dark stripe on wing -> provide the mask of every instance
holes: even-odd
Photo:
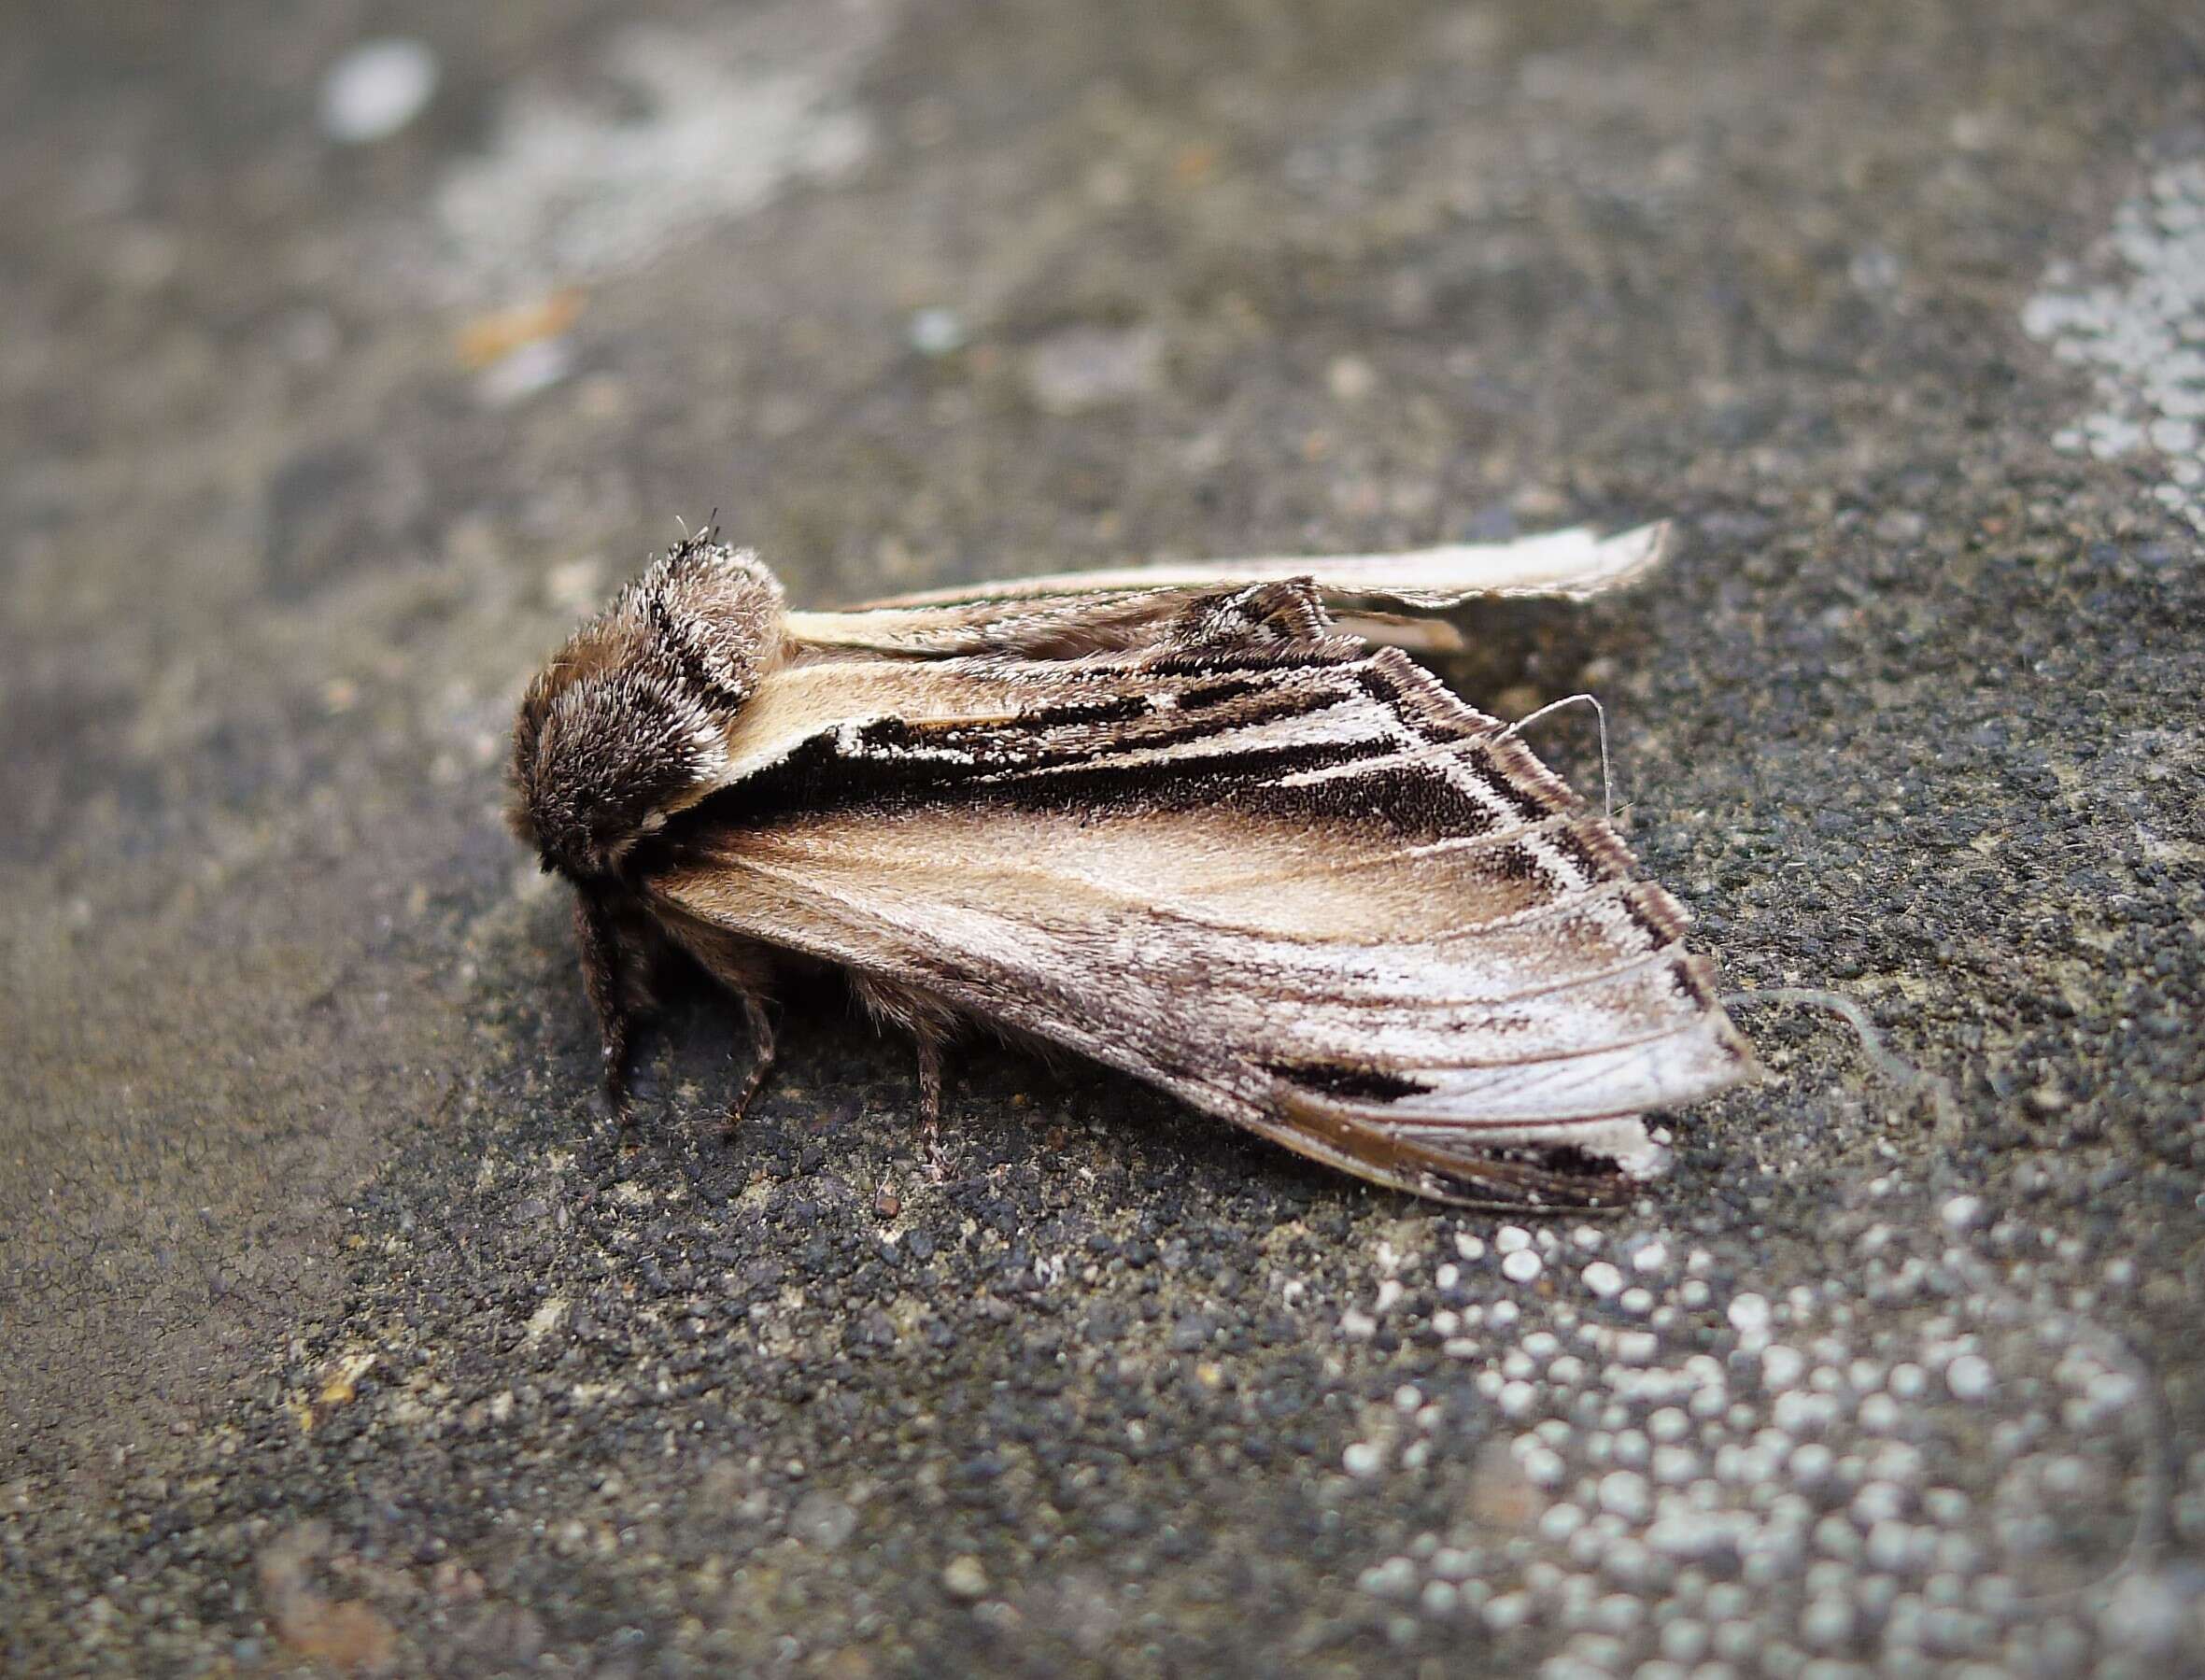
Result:
[[[1494,811],[1467,793],[1438,766],[1399,762],[1391,747],[1368,755],[1392,760],[1355,774],[1340,774],[1296,785],[1281,785],[1271,780],[1233,789],[1229,800],[1235,809],[1279,819],[1329,822],[1376,829],[1406,843],[1427,843],[1443,839],[1477,837],[1498,826]]]
[[[1055,755],[1010,764],[981,758],[966,763],[909,756],[845,755],[832,735],[808,740],[785,759],[702,800],[671,820],[656,851],[731,830],[770,827],[792,819],[860,810],[889,816],[939,805],[1015,812],[1123,813],[1131,810],[1166,813],[1218,807],[1252,786],[1303,771],[1328,769],[1391,752],[1385,741],[1287,745],[1184,759],[1095,765],[1093,753]]]
[[[1147,668],[1092,671],[1118,689],[1094,699],[1065,699],[1063,685],[1052,685],[1043,702],[1008,718],[917,720],[888,715],[812,736],[780,761],[755,772],[691,808],[695,819],[757,826],[793,816],[864,808],[892,812],[949,798],[1031,808],[1062,808],[1081,798],[1106,798],[1178,809],[1197,796],[1173,790],[1194,787],[1210,802],[1253,779],[1288,775],[1392,751],[1388,741],[1290,742],[1237,753],[1191,754],[1180,761],[1153,756],[1255,727],[1288,723],[1338,707],[1346,698],[1337,681],[1280,674],[1266,664],[1246,668],[1245,675],[1211,662],[1203,673],[1246,684],[1236,693],[1216,682],[1199,712],[1161,705],[1176,685],[1158,682]],[[1136,752],[1149,756],[1133,764],[1109,761]],[[1007,684],[1005,699],[1015,704],[1020,691]]]
[[[1316,1094],[1386,1103],[1430,1093],[1432,1084],[1369,1067],[1332,1062],[1304,1061],[1274,1061],[1263,1064],[1266,1071]]]
[[[1180,710],[1186,712],[1206,711],[1264,691],[1269,685],[1252,679],[1236,679],[1206,685],[1185,690],[1179,698]]]
[[[1577,810],[1574,796],[1487,719],[1392,650],[1350,657],[1320,645],[1295,653],[1182,660],[1175,655],[1062,671],[1038,689],[1006,681],[1007,708],[1031,694],[1032,709],[1006,717],[921,721],[888,715],[818,733],[782,759],[692,806],[636,864],[650,868],[716,830],[743,830],[855,810],[894,816],[944,804],[1012,812],[1173,813],[1219,808],[1314,828],[1346,828],[1411,845],[1474,838]],[[1576,885],[1522,841],[1497,855],[1493,873],[1548,896]],[[1585,882],[1633,874],[1620,846],[1595,847],[1570,831],[1551,839]],[[1266,727],[1286,738],[1236,750],[1234,736]],[[1318,720],[1345,705],[1342,722],[1376,711],[1364,727]],[[1293,722],[1307,718],[1314,740],[1293,741]]]

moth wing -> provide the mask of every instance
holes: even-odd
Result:
[[[1416,620],[1479,598],[1553,597],[1580,600],[1632,583],[1660,563],[1670,547],[1671,526],[1660,522],[1605,537],[1580,527],[1498,544],[1457,544],[1393,554],[1265,558],[1150,565],[997,581],[893,598],[838,612],[791,613],[787,628],[799,640],[819,645],[920,656],[953,656],[996,649],[1044,654],[1139,645],[1141,629],[1168,617],[1187,600],[1201,593],[1266,582],[1308,579],[1321,597],[1372,640],[1420,648],[1459,647],[1462,640],[1448,627]]]
[[[700,955],[729,933],[793,949],[942,998],[962,1012],[1052,1041],[1141,1078],[1304,1153],[1377,1181],[1450,1200],[1564,1205],[1609,1198],[1657,1155],[1636,1116],[1722,1090],[1752,1070],[1751,1054],[1717,1004],[1704,963],[1683,946],[1683,913],[1529,751],[1395,651],[1314,634],[1269,642],[1252,631],[1158,653],[1063,663],[846,661],[799,665],[769,680],[740,753],[745,773],[676,821],[643,883],[652,909]],[[1231,600],[1254,622],[1307,594],[1255,589]]]

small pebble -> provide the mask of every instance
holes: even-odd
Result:
[[[1482,1614],[1488,1627],[1495,1632],[1505,1632],[1521,1625],[1530,1616],[1533,1606],[1531,1596],[1524,1592],[1512,1592],[1500,1595],[1488,1602]]]
[[[1988,1396],[1995,1384],[1995,1376],[1987,1361],[1975,1354],[1964,1354],[1952,1361],[1945,1373],[1946,1386],[1955,1398],[1966,1401],[1979,1401]]]
[[[1528,1284],[1539,1276],[1544,1266],[1538,1255],[1528,1249],[1520,1249],[1507,1254],[1501,1264],[1503,1273],[1510,1281],[1519,1284]]]
[[[412,38],[391,37],[364,42],[340,58],[324,78],[319,92],[319,119],[325,134],[343,145],[368,144],[392,136],[413,122],[431,99],[440,76],[438,58],[425,43]]]
[[[1773,1389],[1788,1389],[1797,1384],[1804,1372],[1806,1362],[1803,1355],[1792,1348],[1779,1344],[1765,1348],[1761,1356],[1763,1383]]]
[[[1944,1223],[1950,1229],[1960,1232],[1972,1230],[1984,1221],[1985,1206],[1980,1197],[1962,1194],[1949,1198],[1940,1209],[1940,1216]]]
[[[1370,395],[1378,384],[1377,373],[1367,361],[1354,356],[1342,356],[1335,360],[1328,368],[1327,380],[1332,394],[1336,400],[1350,403],[1359,402]]]
[[[548,338],[519,345],[487,368],[475,378],[475,394],[484,406],[494,409],[508,407],[563,382],[574,369],[574,350],[566,339]]]
[[[1757,1293],[1745,1293],[1734,1298],[1728,1307],[1727,1316],[1731,1326],[1742,1334],[1753,1334],[1765,1331],[1771,1322],[1771,1311],[1768,1300]]]
[[[816,1490],[802,1496],[789,1517],[789,1532],[803,1544],[823,1550],[836,1550],[847,1541],[858,1524],[857,1511],[842,1501]]]
[[[945,1567],[941,1576],[943,1588],[952,1597],[968,1602],[979,1599],[987,1592],[990,1583],[979,1560],[969,1555],[962,1555],[951,1560]]]
[[[1418,1572],[1409,1558],[1397,1556],[1363,1571],[1357,1580],[1360,1589],[1372,1595],[1393,1600],[1406,1600],[1417,1591]]]
[[[1602,1478],[1598,1488],[1599,1502],[1604,1510],[1629,1522],[1644,1521],[1651,1510],[1647,1485],[1644,1477],[1632,1471],[1616,1471]]]
[[[962,319],[954,310],[941,307],[928,307],[913,312],[907,324],[907,341],[914,351],[930,359],[946,357],[963,348],[968,342],[968,332]]]
[[[1528,1449],[1521,1457],[1519,1467],[1525,1479],[1536,1486],[1551,1488],[1559,1486],[1567,1478],[1567,1465],[1559,1454],[1542,1446]]]
[[[1806,1644],[1817,1649],[1830,1650],[1843,1646],[1851,1639],[1854,1627],[1854,1613],[1850,1604],[1842,1599],[1826,1598],[1816,1600],[1808,1605],[1801,1619],[1800,1634]]]
[[[1550,1507],[1540,1519],[1539,1532],[1544,1538],[1558,1544],[1568,1540],[1585,1522],[1584,1513],[1573,1504],[1562,1503]]]
[[[1660,1649],[1664,1657],[1681,1665],[1695,1665],[1703,1659],[1708,1649],[1707,1631],[1703,1623],[1680,1616],[1662,1627],[1659,1639]]]

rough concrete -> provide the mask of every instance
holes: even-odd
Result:
[[[2196,8],[2170,3],[1733,5],[991,7],[927,0],[720,12],[664,0],[610,21],[593,7],[39,7],[0,23],[0,1666],[11,1673],[1422,1673],[1665,1675],[2205,1673],[2205,1305],[2204,568],[2181,418],[2205,115]],[[792,1011],[789,1074],[733,1149],[712,1136],[731,1044],[708,1002],[671,1023],[639,1142],[607,1133],[562,911],[498,827],[502,732],[529,668],[603,589],[713,507],[811,602],[1032,565],[1387,544],[1671,514],[1687,540],[1666,577],[1598,612],[1491,614],[1460,681],[1505,711],[1590,685],[1610,704],[1626,825],[1735,985],[1837,988],[1955,1093],[1952,1112],[1881,1079],[1829,1018],[1764,1005],[1746,1015],[1774,1077],[1678,1120],[1676,1172],[1624,1218],[1519,1229],[1355,1188],[1116,1080],[977,1050],[954,1089],[949,1183],[916,1161],[907,1059],[825,997]],[[431,47],[435,95],[390,138],[348,147],[324,134],[317,89],[350,49],[389,31]],[[1541,742],[1582,780],[1590,735],[1561,717]]]

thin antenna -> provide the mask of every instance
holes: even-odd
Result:
[[[1562,708],[1581,702],[1590,705],[1596,714],[1604,789],[1604,815],[1612,824],[1615,811],[1613,798],[1606,719],[1602,702],[1590,693],[1577,693],[1543,705],[1502,731],[1502,739],[1516,736],[1528,727]]]
[[[1928,1100],[1943,1131],[1953,1132],[1962,1120],[1949,1080],[1916,1067],[1887,1050],[1881,1034],[1859,1003],[1842,994],[1813,988],[1785,986],[1749,989],[1724,994],[1718,1000],[1726,1009],[1768,1003],[1795,1005],[1825,1010],[1841,1018],[1853,1029],[1865,1060],[1887,1080]]]

